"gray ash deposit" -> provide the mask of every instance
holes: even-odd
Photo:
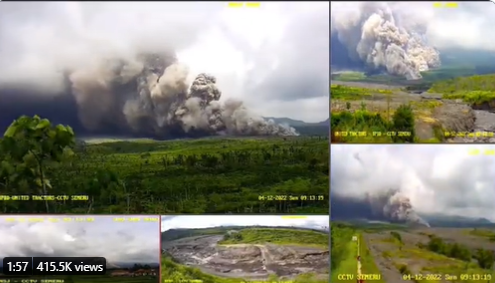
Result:
[[[182,264],[201,269],[203,272],[222,277],[241,278],[252,280],[260,280],[268,278],[272,274],[276,275],[280,278],[291,279],[298,275],[309,272],[316,273],[317,277],[328,278],[328,274],[325,274],[328,269],[329,261],[329,251],[317,248],[268,244],[252,244],[218,245],[218,242],[222,240],[224,236],[218,235],[213,236],[206,236],[190,237],[162,243],[164,252]]]

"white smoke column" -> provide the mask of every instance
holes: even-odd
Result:
[[[393,4],[374,2],[370,3],[355,3],[351,6],[347,6],[332,15],[332,31],[337,33],[340,41],[347,47],[351,58],[364,62],[368,68],[379,70],[383,69],[391,74],[403,76],[409,79],[417,79],[421,78],[420,72],[440,66],[440,59],[438,50],[427,44],[424,36],[426,23],[421,21],[426,19],[408,17],[405,13],[395,13]]]

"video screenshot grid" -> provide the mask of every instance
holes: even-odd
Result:
[[[495,30],[495,5],[490,2],[379,2],[375,1],[243,2],[31,2],[2,0],[0,7],[0,221],[0,283],[371,283],[415,282],[420,283],[495,283]]]
[[[136,1],[120,2],[32,2],[0,0],[0,283],[330,283],[329,142],[329,2],[165,2]]]

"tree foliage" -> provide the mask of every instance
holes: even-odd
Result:
[[[490,270],[493,268],[494,260],[495,262],[495,257],[493,251],[481,249],[477,249],[473,257],[473,258],[477,260],[479,266],[484,269]]]
[[[353,111],[346,110],[338,113],[331,113],[332,143],[347,142],[367,142],[374,143],[378,142],[389,143],[412,143],[416,140],[415,125],[415,117],[411,106],[405,104],[398,107],[395,111],[390,120],[379,113],[373,113],[365,109]],[[366,132],[367,136],[354,136],[350,135],[344,136],[336,136],[338,132],[342,133],[357,132]],[[373,133],[381,133],[381,136],[374,136]],[[399,132],[406,133],[408,135],[399,135]],[[395,133],[393,136],[387,133]]]
[[[456,243],[448,243],[444,242],[441,238],[435,236],[431,236],[430,240],[427,245],[427,249],[436,253],[442,254],[446,256],[468,262],[471,260],[472,256],[471,252],[466,246]]]
[[[32,201],[18,201],[2,202],[3,213],[130,213],[328,213],[329,158],[328,137],[319,136],[291,138],[221,138],[169,141],[124,141],[90,144],[75,142],[73,129],[62,125],[54,126],[47,120],[36,117],[20,117],[9,127],[0,143],[0,187],[7,195],[68,195],[69,199],[46,202]],[[306,196],[308,199],[290,200],[289,196]],[[78,196],[88,196],[87,200]]]
[[[393,116],[393,125],[392,127],[394,131],[399,132],[407,132],[411,134],[407,136],[398,136],[400,135],[393,136],[394,142],[401,143],[405,142],[410,143],[414,142],[415,134],[415,124],[413,111],[411,105],[401,105],[395,112]]]
[[[490,74],[486,75],[477,75],[473,76],[459,77],[434,83],[428,91],[443,94],[443,98],[450,99],[461,99],[468,103],[476,105],[495,102],[495,74]]]
[[[61,125],[53,126],[49,120],[41,118],[37,116],[32,117],[22,116],[11,124],[6,131],[3,138],[0,143],[1,161],[0,181],[5,192],[13,194],[40,194],[47,195],[52,187],[47,169],[50,163],[61,163],[64,159],[73,155],[72,148],[75,143],[74,132],[70,127]],[[48,200],[45,203],[46,212],[49,212]]]

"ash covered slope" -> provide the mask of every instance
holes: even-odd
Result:
[[[347,66],[334,66],[344,68],[362,66],[370,70],[384,70],[391,74],[403,76],[411,80],[422,78],[420,72],[440,66],[440,54],[438,50],[428,45],[425,34],[427,21],[404,12],[393,10],[394,4],[375,2],[368,2],[364,3],[352,3],[352,7],[343,2],[335,5],[342,5],[331,14],[332,32],[331,41],[332,49],[332,66],[336,61]]]
[[[279,125],[274,122],[252,114],[240,101],[229,100],[220,104],[221,91],[217,88],[215,76],[199,73],[191,85],[187,82],[188,68],[178,62],[172,54],[154,54],[141,54],[132,61],[112,60],[95,64],[89,68],[68,72],[67,79],[68,86],[77,103],[79,118],[86,129],[97,131],[103,126],[111,126],[123,132],[161,138],[204,135],[275,135],[286,136],[297,135],[293,128]]]

